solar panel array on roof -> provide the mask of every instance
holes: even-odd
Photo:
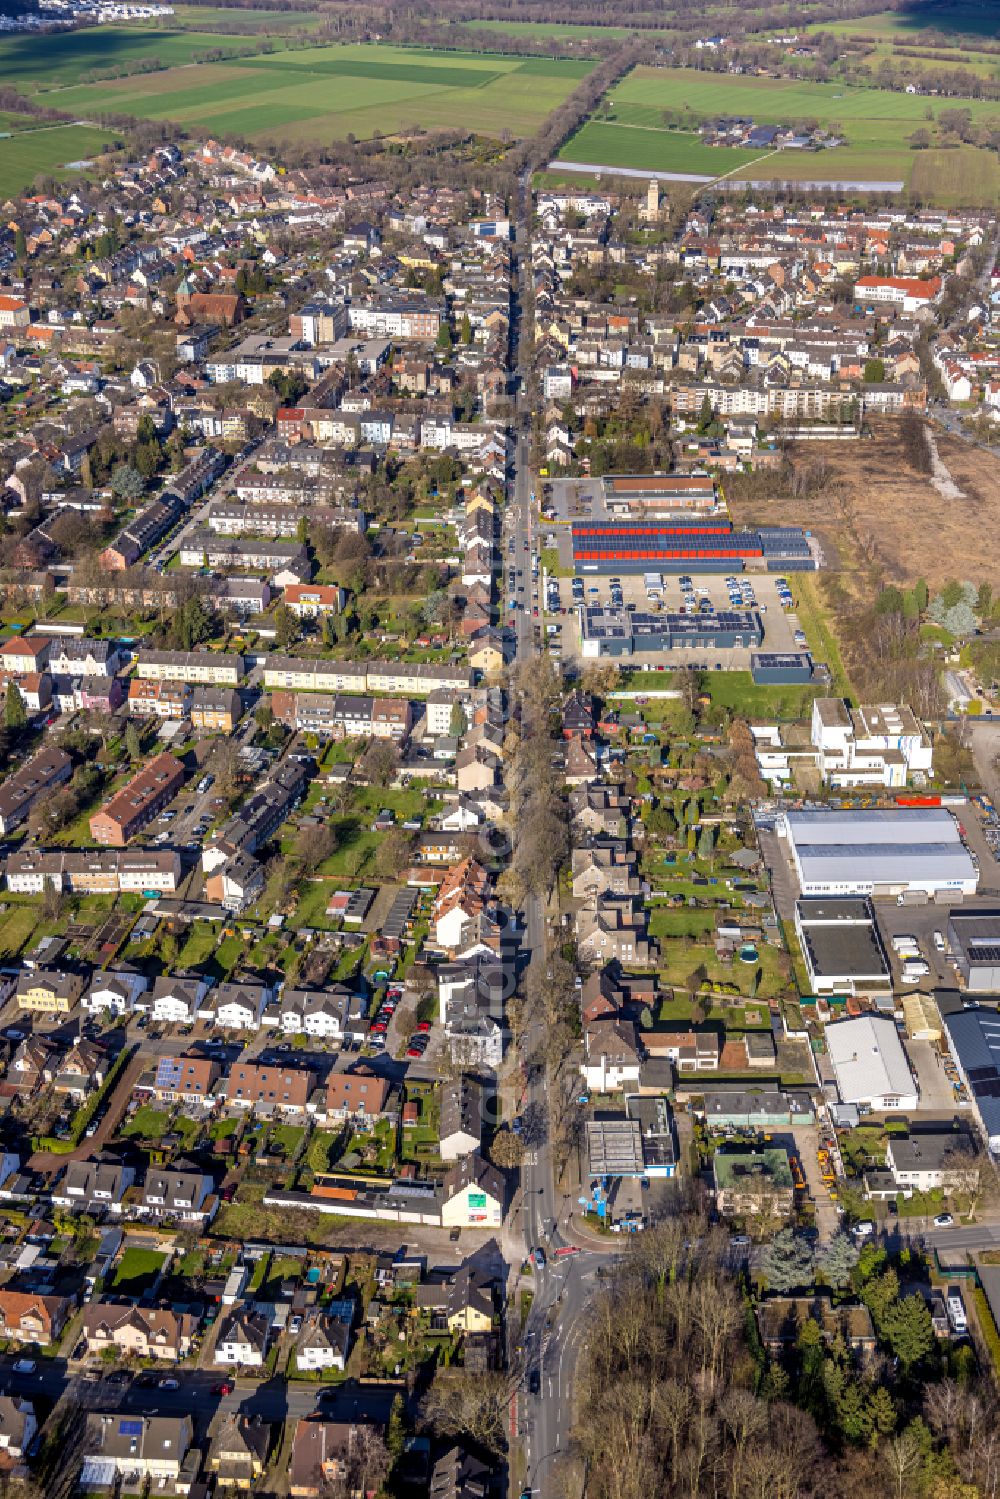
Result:
[[[399,940],[403,937],[407,923],[416,903],[417,891],[408,889],[401,889],[396,895],[382,928],[382,935],[386,938]]]
[[[143,1432],[143,1421],[135,1419],[122,1419],[119,1423],[119,1434],[123,1436],[141,1436]]]

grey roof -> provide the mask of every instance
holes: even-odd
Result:
[[[894,1021],[888,1018],[866,1014],[856,1018],[843,1020],[827,1026],[825,1034],[829,1056],[835,1072],[842,1101],[859,1103],[890,1096],[912,1096],[917,1094],[917,1085],[911,1074]]]
[[[864,810],[792,810],[785,814],[786,822],[798,848],[845,847],[852,850],[880,845],[905,848],[920,845],[938,846],[959,842],[957,823],[946,808],[899,808]]]

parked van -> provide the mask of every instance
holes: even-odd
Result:
[[[968,1329],[968,1321],[960,1288],[956,1285],[952,1285],[947,1288],[946,1299],[946,1309],[949,1321],[954,1332],[958,1335],[964,1335]]]

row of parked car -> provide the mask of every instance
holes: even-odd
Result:
[[[403,997],[403,988],[397,985],[392,985],[387,988],[384,998],[371,1023],[368,1039],[370,1045],[377,1050],[382,1050],[386,1047],[388,1027]],[[423,1056],[430,1039],[431,1023],[422,1020],[416,1027],[405,1055],[411,1059],[418,1059]]]

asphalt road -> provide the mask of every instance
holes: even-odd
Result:
[[[546,1261],[531,1274],[533,1301],[517,1347],[510,1348],[515,1362],[519,1359],[524,1373],[514,1403],[513,1419],[525,1466],[524,1487],[544,1499],[556,1495],[557,1459],[566,1449],[573,1421],[576,1368],[588,1336],[588,1303],[595,1293],[599,1268],[614,1256],[587,1248],[560,1258],[557,1251],[575,1249],[564,1222],[567,1205],[558,1195],[549,1140],[544,1139],[524,1155],[518,1203],[510,1238],[526,1255],[541,1247]],[[529,467],[531,412],[526,390],[530,371],[527,350],[519,343],[520,308],[524,306],[524,278],[530,268],[528,229],[530,201],[526,182],[522,182],[515,248],[519,267],[513,325],[512,365],[518,381],[511,484],[508,499],[503,560],[504,574],[512,567],[524,570],[525,591],[511,621],[516,637],[516,665],[535,659],[530,572],[531,551],[539,545],[539,519],[531,502],[532,480]],[[524,949],[529,958],[528,966],[545,963],[545,912],[541,899],[533,898],[524,910]],[[545,1069],[528,1071],[521,1105],[544,1117],[546,1102]],[[538,1050],[544,1032],[541,1016],[528,1014],[522,1046],[526,1057]],[[520,1475],[511,1464],[511,1493]]]

